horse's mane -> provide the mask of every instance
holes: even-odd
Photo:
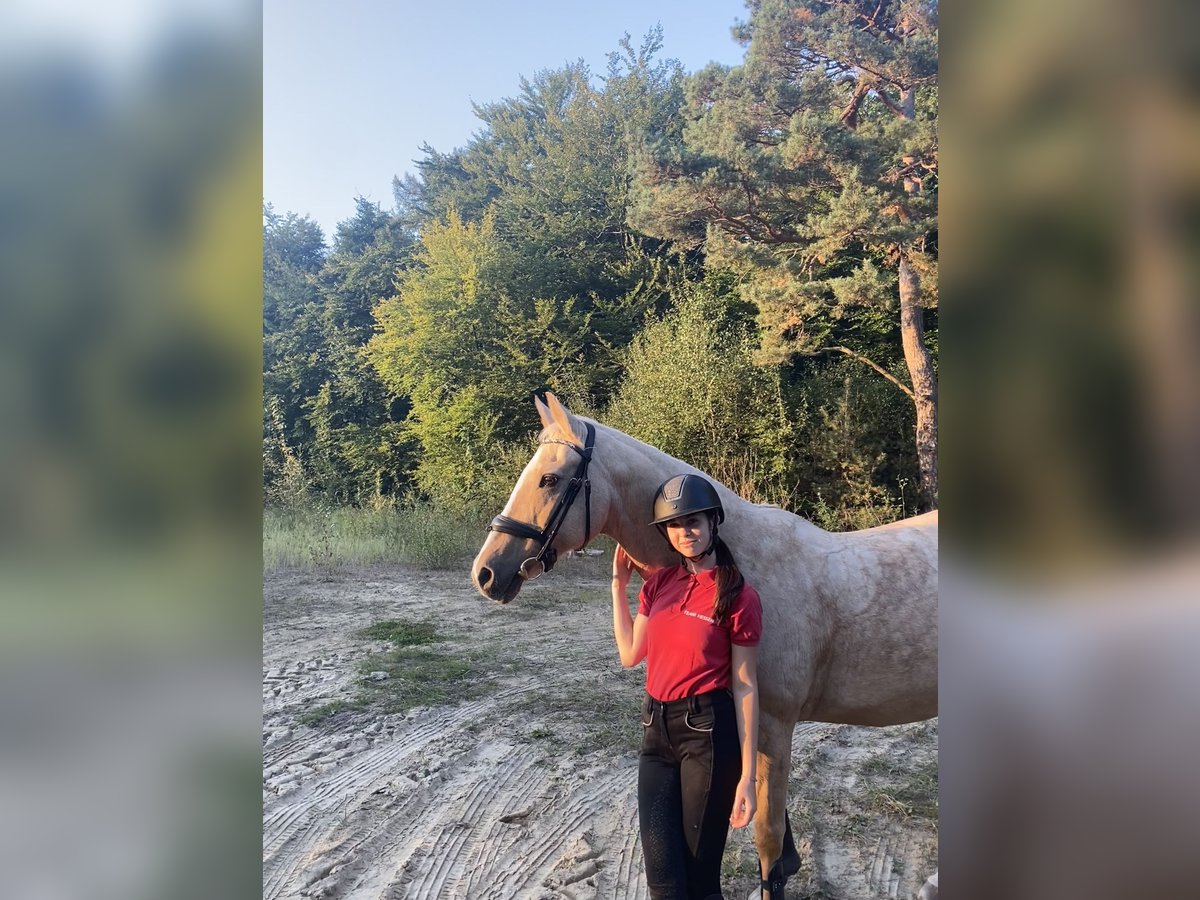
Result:
[[[576,433],[572,430],[564,427],[555,422],[542,428],[537,437],[538,443],[550,440],[563,440],[581,444],[584,439],[584,435]],[[579,422],[590,422],[594,425],[601,425],[595,420],[580,416],[575,416]]]
[[[616,426],[608,425],[592,418],[573,414],[574,420],[580,423],[590,423],[598,429],[603,429],[626,442],[626,451],[640,451],[646,458],[670,463],[674,472],[697,472],[716,484],[721,484],[716,478],[660,449],[625,432]],[[557,422],[553,422],[539,431],[538,442],[557,441],[567,441],[581,446],[584,440],[584,434],[575,431]]]

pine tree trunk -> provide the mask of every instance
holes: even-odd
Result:
[[[902,346],[913,389],[916,412],[916,447],[918,457],[922,511],[936,509],[938,504],[938,472],[937,457],[938,435],[937,410],[937,384],[930,353],[924,341],[924,316],[920,301],[919,275],[912,269],[904,249],[900,247],[899,284]],[[910,87],[902,91],[900,104],[905,118],[915,119],[915,89]],[[905,193],[914,193],[920,190],[919,183],[913,179],[906,179],[904,185]]]
[[[938,504],[938,469],[937,456],[938,434],[937,407],[937,381],[933,369],[931,355],[924,341],[924,312],[919,302],[919,277],[911,267],[906,256],[902,254],[899,269],[900,318],[903,349],[913,389],[916,414],[916,444],[919,466],[921,502],[922,511],[936,509]]]

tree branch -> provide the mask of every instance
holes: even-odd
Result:
[[[861,79],[856,86],[850,101],[840,115],[840,120],[845,127],[852,131],[856,130],[858,122],[858,114],[861,103],[875,85]]]
[[[844,346],[832,346],[813,351],[810,355],[823,352],[839,352],[868,366],[896,386],[911,400],[915,401],[915,396],[913,390],[904,384],[893,375],[870,359]]]
[[[905,119],[909,118],[901,106],[891,99],[883,90],[876,88],[876,95],[887,109],[888,109],[895,115],[900,118]]]

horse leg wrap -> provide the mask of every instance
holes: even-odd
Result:
[[[801,859],[793,838],[790,822],[785,813],[785,832],[781,856],[777,864],[785,878],[789,877],[799,872],[801,865]]]
[[[761,900],[785,900],[784,888],[788,877],[783,872],[782,860],[775,863],[769,871],[767,879],[761,882]]]

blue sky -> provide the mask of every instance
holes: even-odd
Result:
[[[604,72],[606,53],[616,50],[623,34],[629,31],[636,45],[657,22],[664,28],[663,57],[676,57],[691,72],[711,61],[737,65],[744,51],[730,36],[731,26],[748,15],[742,0],[538,0],[516,3],[451,0],[417,3],[406,0],[263,0],[264,113],[264,198],[279,212],[291,211],[312,217],[330,237],[337,223],[353,214],[355,195],[392,207],[391,178],[410,170],[423,142],[443,152],[464,145],[481,124],[472,114],[471,104],[516,95],[520,78],[582,57],[595,72]]]

